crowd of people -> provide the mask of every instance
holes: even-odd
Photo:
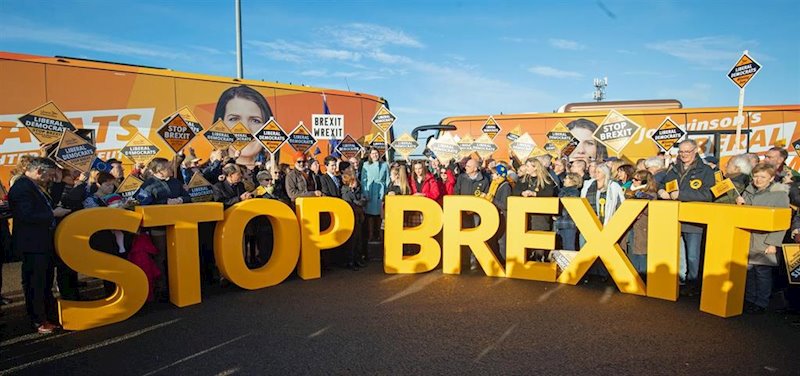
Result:
[[[508,197],[584,197],[603,225],[608,223],[625,199],[694,201],[790,208],[800,206],[800,181],[786,164],[787,150],[777,147],[770,149],[762,161],[755,153],[732,156],[721,171],[714,157],[701,158],[694,140],[685,140],[678,145],[677,159],[663,153],[633,162],[617,158],[594,159],[574,155],[572,160],[546,155],[508,162],[470,157],[444,164],[435,158],[387,163],[377,149],[369,149],[359,157],[326,156],[321,160],[300,152],[293,156],[294,165],[265,163],[241,164],[240,156],[224,150],[213,150],[205,163],[191,153],[177,155],[175,159],[154,158],[147,166],[137,165],[129,173],[145,181],[132,199],[123,199],[114,191],[127,175],[121,162],[109,159],[110,170],[82,173],[59,166],[47,158],[23,157],[13,172],[9,190],[3,189],[2,245],[22,260],[22,280],[27,312],[35,329],[46,334],[58,328],[52,289],[54,282],[62,298],[72,300],[89,299],[76,273],[60,260],[54,249],[53,234],[60,220],[78,210],[94,207],[131,207],[137,205],[178,205],[193,202],[186,183],[197,173],[213,184],[213,199],[227,208],[245,200],[264,199],[279,200],[292,208],[298,197],[339,197],[348,203],[355,213],[355,230],[349,240],[337,249],[323,253],[323,268],[343,267],[356,271],[379,254],[368,252],[370,244],[381,243],[385,196],[417,194],[442,204],[444,195],[465,195],[485,198],[496,206],[502,222],[490,244],[501,263],[506,256],[505,225]],[[754,232],[751,238],[745,297],[746,313],[764,313],[774,292],[781,290],[787,303],[783,310],[797,313],[800,308],[800,291],[788,284],[782,264],[781,244],[799,239],[800,220],[795,210],[790,230],[767,233]],[[90,238],[91,248],[128,259],[143,268],[150,282],[150,300],[168,300],[165,227],[143,229],[137,234],[103,230]],[[682,222],[679,276],[682,296],[698,294],[704,253],[715,251],[704,249],[704,226]],[[585,241],[570,216],[563,208],[559,215],[529,215],[528,230],[553,231],[557,234],[556,250],[578,250]],[[250,268],[258,268],[270,260],[274,237],[269,220],[258,216],[246,227],[242,254]],[[646,279],[647,251],[647,213],[645,209],[619,242],[635,269]],[[214,267],[213,223],[202,223],[199,233],[203,283],[225,283]],[[717,198],[711,193],[720,170],[736,187]],[[601,262],[595,264],[587,277],[603,283],[609,277]],[[529,261],[547,261],[551,258],[548,250],[528,250]],[[463,213],[462,227],[475,227],[481,222],[477,214]],[[424,219],[418,212],[405,215],[405,226],[417,226]],[[462,258],[465,268],[476,270],[477,262],[465,248]],[[112,294],[116,286],[104,281],[104,295]],[[331,219],[323,215],[320,227],[327,228]],[[10,235],[7,218],[13,218],[13,230]]]

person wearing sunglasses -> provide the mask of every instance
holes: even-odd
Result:
[[[318,188],[308,168],[307,159],[305,154],[301,152],[295,153],[295,167],[286,175],[286,191],[293,204],[297,197],[322,197],[322,192]]]

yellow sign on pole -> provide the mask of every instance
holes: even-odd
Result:
[[[749,56],[748,52],[746,50],[736,63],[733,68],[729,71],[728,76],[739,88],[743,89],[760,70],[762,66]]]
[[[390,129],[397,118],[389,109],[382,105],[379,109],[374,116],[372,120],[373,124],[384,133]]]
[[[450,135],[446,133],[437,139],[432,139],[428,144],[427,148],[434,153],[436,157],[442,164],[447,165],[450,161],[458,156],[460,151],[459,147],[455,141]]]
[[[177,153],[185,147],[196,135],[189,125],[180,114],[176,114],[167,121],[157,132],[161,137],[174,152]]]
[[[493,117],[494,116],[489,116],[489,117],[484,124],[481,129],[482,133],[486,134],[493,140],[496,136],[501,131],[501,127]]]
[[[509,146],[513,153],[522,164],[529,158],[536,146],[535,142],[530,135],[526,132],[513,142]]]
[[[593,136],[604,145],[618,154],[620,154],[625,147],[641,127],[641,126],[615,110],[611,110],[606,117],[598,127]]]
[[[665,152],[667,152],[687,133],[677,125],[670,117],[666,117],[662,123],[653,134],[650,138]]]
[[[207,139],[214,149],[227,149],[235,140],[233,135],[229,129],[222,120],[219,120],[204,132],[204,137]]]
[[[123,197],[125,199],[133,198],[143,183],[144,181],[132,175],[128,175],[118,187],[116,193]]]
[[[92,143],[70,131],[65,131],[63,134],[55,155],[57,159],[80,171],[85,172],[89,171],[96,157],[95,153],[96,149]]]
[[[76,129],[71,123],[60,109],[52,102],[48,102],[25,115],[19,118],[20,123],[43,145],[59,142],[65,131],[75,131]]]
[[[120,150],[121,154],[130,159],[133,163],[146,165],[148,163],[159,153],[160,149],[149,140],[137,132],[132,139]]]
[[[412,136],[407,133],[405,133],[399,137],[392,142],[391,147],[400,154],[403,158],[407,160],[412,152],[416,150],[419,144]]]
[[[559,121],[550,132],[547,133],[547,137],[548,141],[554,145],[559,151],[569,144],[573,136],[569,129],[561,122]]]
[[[229,130],[233,136],[234,140],[231,145],[235,149],[239,151],[243,150],[246,147],[254,140],[254,138],[250,131],[245,125],[240,122],[238,122]]]

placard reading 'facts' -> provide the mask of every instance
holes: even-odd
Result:
[[[121,154],[130,159],[133,163],[146,165],[148,163],[159,153],[160,149],[149,140],[137,132],[132,139],[120,150]]]
[[[255,135],[256,138],[270,154],[275,154],[287,140],[288,136],[274,118],[271,117],[259,131]]]
[[[42,144],[49,144],[59,142],[62,136],[65,131],[75,131],[76,129],[56,105],[52,102],[49,102],[33,110],[19,118],[20,123]]]
[[[216,122],[209,129],[205,131],[204,136],[212,146],[215,149],[221,150],[226,149],[235,141],[233,134],[231,133],[229,129],[221,119]]]

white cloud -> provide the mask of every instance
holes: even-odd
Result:
[[[559,69],[547,66],[534,66],[529,68],[528,67],[528,71],[535,74],[548,77],[561,78],[580,78],[584,76],[577,72],[561,70]]]
[[[338,43],[348,48],[356,50],[369,50],[392,45],[417,48],[421,48],[425,46],[416,39],[402,31],[393,29],[380,25],[360,23],[355,23],[346,25],[328,28],[324,29],[329,35],[333,36]]]
[[[549,39],[548,41],[550,45],[554,47],[559,49],[570,50],[580,50],[585,49],[585,46],[575,41],[563,39]]]
[[[175,59],[180,55],[166,49],[158,48],[148,44],[139,44],[122,40],[111,40],[96,34],[77,32],[69,29],[59,28],[52,28],[27,22],[18,23],[5,22],[0,24],[0,40],[5,39],[57,45],[65,47],[124,56],[166,59]]]
[[[737,38],[713,36],[695,38],[672,40],[649,43],[645,45],[647,48],[664,53],[691,63],[701,68],[720,70],[728,69],[734,64],[743,50],[757,45],[757,42],[750,40],[741,40]]]
[[[257,50],[254,52],[259,55],[271,58],[275,60],[298,63],[312,61],[320,59],[348,61],[357,61],[361,59],[361,53],[353,51],[332,49],[309,43],[290,42],[285,40],[265,41],[251,40],[246,43]]]

